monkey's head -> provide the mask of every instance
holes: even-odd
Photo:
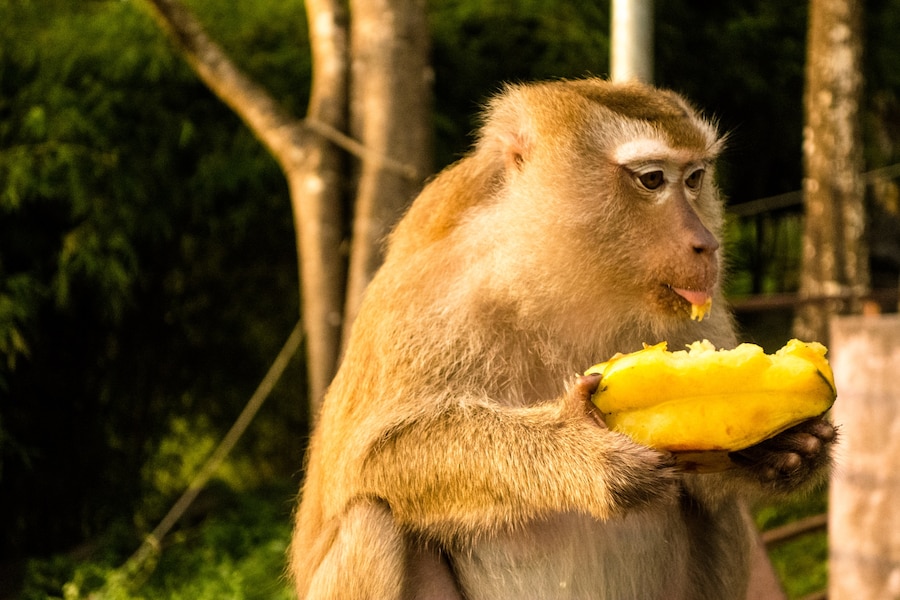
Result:
[[[723,211],[714,176],[714,164],[723,143],[714,126],[675,93],[636,83],[614,84],[598,78],[509,86],[489,103],[474,151],[431,183],[438,191],[425,192],[398,231],[408,244],[415,237],[415,251],[452,237],[456,239],[434,257],[465,244],[467,270],[459,273],[502,304],[514,303],[520,319],[534,318],[565,327],[583,328],[593,320],[633,329],[637,324],[650,333],[698,326],[690,320],[692,304],[700,305],[719,294]]]

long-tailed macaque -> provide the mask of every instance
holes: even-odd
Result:
[[[488,105],[474,150],[431,180],[392,234],[384,264],[369,287],[342,364],[324,402],[312,441],[291,550],[291,570],[300,598],[393,599],[407,598],[524,599],[740,599],[746,591],[750,537],[739,497],[785,493],[814,485],[826,476],[834,430],[825,419],[813,419],[736,456],[736,468],[715,474],[680,473],[671,457],[607,429],[588,401],[599,379],[576,375],[600,361],[665,339],[673,350],[705,337],[720,347],[734,347],[737,338],[721,292],[723,208],[713,171],[723,143],[715,128],[677,94],[642,85],[590,79],[509,86]],[[700,322],[691,319],[691,308],[713,298],[712,312]]]

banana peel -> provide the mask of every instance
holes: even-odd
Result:
[[[742,344],[731,350],[718,350],[708,341],[695,342],[682,351],[668,352],[665,341],[630,354],[620,354],[587,370],[586,374],[600,373],[602,377],[599,388],[592,398],[609,428],[627,435],[641,444],[673,453],[677,464],[688,470],[704,472],[723,470],[732,466],[727,453],[741,450],[770,438],[799,423],[827,412],[835,401],[836,391],[832,370],[825,357],[827,349],[818,342],[807,343],[794,339],[772,355],[767,355],[761,347],[753,344]]]

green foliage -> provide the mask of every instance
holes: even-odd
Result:
[[[309,39],[303,0],[289,0],[257,2],[223,2],[219,0],[189,0],[184,3],[193,9],[215,41],[225,49],[236,63],[269,91],[287,110],[301,118],[305,112],[311,80],[311,59],[308,51]]]
[[[49,559],[30,561],[21,600],[73,600],[90,597],[105,600],[140,600],[160,598],[194,600],[229,598],[239,600],[286,600],[292,597],[285,580],[277,576],[282,573],[288,541],[290,537],[289,500],[293,491],[282,487],[261,489],[251,492],[235,493],[226,485],[218,484],[202,498],[209,513],[194,516],[194,520],[187,520],[166,540],[161,553],[136,572],[128,573],[118,569],[126,556],[122,536],[115,535],[119,528],[110,528],[86,559],[77,560],[60,556]],[[131,550],[136,547],[136,541],[132,541]]]
[[[870,169],[897,163],[900,157],[900,75],[896,67],[900,52],[893,40],[900,25],[900,0],[871,0],[866,2],[864,14],[865,25],[864,50],[864,103],[863,122],[865,161]]]
[[[760,0],[707,3],[674,0],[656,5],[656,79],[658,84],[681,91],[718,120],[722,130],[730,133],[728,146],[719,170],[723,189],[734,202],[742,202],[797,189],[801,178],[801,165],[803,68],[805,56],[806,4]]]
[[[526,2],[450,0],[437,0],[429,4],[429,17],[433,39],[432,61],[435,72],[437,159],[439,165],[450,163],[470,144],[469,133],[478,126],[474,116],[480,105],[500,89],[501,83],[541,79],[604,75],[608,68],[609,44],[608,40],[609,22],[606,4],[573,0],[530,0]]]
[[[766,503],[756,507],[754,511],[754,517],[757,527],[763,531],[775,528],[800,519],[826,512],[828,495],[827,488],[823,488],[807,496],[801,496],[775,503]]]
[[[802,215],[797,211],[788,213],[766,213],[754,217],[729,219],[726,230],[730,275],[727,281],[727,296],[734,297],[794,291],[798,288],[801,259]]]
[[[29,347],[24,329],[28,324],[30,313],[30,308],[34,306],[41,294],[40,285],[35,279],[26,274],[18,274],[4,278],[0,269],[0,356],[4,357],[4,362],[0,366],[0,389],[5,388],[5,378],[3,374],[14,370],[18,359],[29,355]]]
[[[823,532],[816,532],[790,541],[770,551],[770,559],[790,600],[805,598],[814,593],[823,591],[827,589],[828,576],[828,549],[827,534]]]
[[[782,543],[769,550],[769,556],[789,598],[796,599],[826,589],[827,585],[828,539],[825,530],[807,533],[799,537]],[[827,512],[828,488],[822,488],[813,494],[775,503],[764,504],[756,508],[754,512],[756,525],[762,532],[804,518]]]
[[[0,556],[58,549],[98,532],[119,516],[131,516],[146,485],[139,476],[172,422],[204,416],[213,437],[237,415],[297,318],[296,256],[287,187],[277,165],[234,115],[195,79],[140,3],[129,0],[94,0],[90,2],[0,0],[0,21],[16,25],[0,29],[0,391],[0,495],[2,499]],[[299,463],[304,429],[302,360],[297,360],[289,377],[294,387],[279,386],[257,433],[246,442],[267,465],[259,472],[290,477]],[[293,43],[300,23],[269,19],[301,5],[268,0],[247,4],[224,25],[247,40],[268,39],[268,54],[278,69],[296,63],[303,91],[304,48]],[[260,77],[290,81],[283,73],[269,72]],[[274,60],[277,48],[292,48]]]

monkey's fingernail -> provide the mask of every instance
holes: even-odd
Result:
[[[597,425],[603,429],[609,429],[606,423],[598,409],[591,403],[589,403],[588,408],[588,413],[590,417],[594,420]]]

